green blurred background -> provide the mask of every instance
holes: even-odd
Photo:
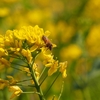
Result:
[[[100,0],[0,0],[0,33],[3,34],[9,29],[13,30],[14,29],[18,29],[23,26],[32,25],[32,26],[37,25],[45,30],[49,30],[51,33],[50,38],[50,40],[51,38],[53,43],[57,44],[57,47],[53,49],[53,53],[60,61],[64,61],[66,60],[68,61],[67,74],[68,75],[66,79],[65,78],[64,90],[62,95],[61,100],[100,100]],[[55,95],[59,95],[59,88],[57,87],[62,87],[60,83],[55,83],[54,88],[51,89],[51,93],[50,91],[47,100],[51,100],[50,96]],[[16,100],[35,100],[33,95],[32,94],[28,95],[23,94],[17,98],[14,99]],[[10,97],[9,96],[9,94],[5,89],[4,91],[0,90],[0,100],[8,100],[6,96]],[[49,84],[45,83],[45,85],[43,85],[43,89],[44,88]],[[0,77],[2,77],[3,72],[0,72]],[[55,100],[57,100],[56,97]],[[53,79],[49,80],[50,81]]]

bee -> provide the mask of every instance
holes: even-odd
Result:
[[[50,50],[52,50],[53,45],[49,39],[45,36],[43,34],[42,39],[46,45],[46,47]]]

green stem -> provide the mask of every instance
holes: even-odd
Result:
[[[15,56],[9,55],[9,57],[17,59],[22,61],[27,64],[27,60],[25,60],[23,56],[19,57],[18,55],[14,57]],[[21,59],[21,57],[22,57],[22,58]]]
[[[62,85],[59,97],[58,96],[58,100],[60,100],[61,97],[63,92],[64,85],[64,81],[63,80]]]
[[[31,74],[30,72],[27,72],[21,69],[11,66],[11,67],[15,69],[26,73]]]
[[[27,79],[16,82],[18,83],[28,81],[32,80],[32,78],[28,79]]]
[[[11,67],[20,71],[24,72],[26,72],[18,68],[11,66]]]
[[[28,85],[16,83],[15,85],[26,87],[35,87],[35,85]]]
[[[47,77],[48,76],[47,74],[40,84],[40,87],[44,81]]]
[[[27,66],[16,63],[13,62],[10,64],[22,66],[23,67],[27,67]]]
[[[47,91],[44,95],[44,96],[47,95],[47,94],[55,82],[60,74],[60,72],[53,81]]]
[[[46,67],[44,67],[40,75],[39,81],[40,80],[42,76],[46,69]]]
[[[43,93],[40,86],[38,81],[35,75],[35,73],[32,67],[33,67],[33,63],[28,65],[29,67],[29,69],[31,73],[32,78],[35,84],[35,86],[37,90],[37,92],[41,93],[39,95],[40,100],[45,100],[44,95],[43,97]]]
[[[40,96],[40,93],[36,92],[21,92],[24,94],[29,94],[27,93],[32,94],[39,94]]]

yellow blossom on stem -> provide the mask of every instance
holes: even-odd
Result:
[[[4,43],[5,47],[15,46],[14,45],[14,39],[15,41],[14,37],[13,32],[14,31],[8,30],[5,35],[4,38]]]
[[[0,58],[0,70],[4,68],[10,67],[10,62],[4,58],[2,58],[4,57]]]
[[[42,37],[44,34],[44,33],[43,29],[38,27],[38,25],[37,25],[34,27],[30,26],[26,27],[27,26],[22,27],[18,32],[18,30],[14,30],[14,36],[19,39],[22,40],[27,40],[29,44],[30,43],[33,43],[39,45],[43,43],[42,38]]]
[[[42,53],[43,59],[43,63],[46,67],[50,67],[54,61],[53,56],[51,52],[48,53],[46,49],[47,48],[42,48]]]
[[[4,58],[0,58],[0,63],[5,66],[8,67],[10,67],[10,62]]]
[[[22,47],[22,41],[20,40],[15,40],[15,47],[21,49]]]
[[[1,48],[0,49],[0,57],[8,55],[7,51],[5,49]]]
[[[38,71],[38,66],[35,62],[33,65],[33,69],[35,73],[37,80],[38,80],[40,75]]]
[[[54,62],[48,71],[48,76],[50,76],[57,71],[58,67],[58,61],[54,61]]]
[[[39,47],[37,45],[33,45],[30,49],[31,52],[33,52]]]
[[[48,55],[44,54],[44,61],[43,62],[46,67],[47,67],[51,66],[54,61],[53,57],[54,56],[50,54]]]
[[[67,77],[66,70],[68,62],[66,61],[64,62],[60,62],[59,64],[60,70],[58,70],[62,73],[62,77],[65,78]]]
[[[29,68],[24,67],[24,68],[21,69],[27,73],[27,76],[30,76],[31,72],[30,74]]]
[[[22,93],[24,92],[17,86],[9,86],[9,89],[12,93],[13,91],[13,93],[10,98],[11,99],[15,98],[14,97],[18,96]]]
[[[9,78],[10,85],[16,84],[18,81],[16,80],[11,76],[7,76],[8,80]]]
[[[40,73],[38,71],[38,67],[36,63],[34,63],[32,69],[33,69],[37,80],[39,79],[40,75]],[[27,72],[27,75],[30,76],[31,76],[31,72],[30,72],[29,68],[24,67],[24,68],[21,69],[26,72]],[[31,83],[34,84],[34,82],[35,81],[31,80]]]
[[[36,80],[38,81],[40,77],[40,73],[38,71],[38,65],[35,63],[34,63],[32,68],[35,74]],[[31,80],[31,83],[34,84],[34,80]]]
[[[0,35],[0,48],[3,47],[4,47],[4,36]]]
[[[21,49],[23,50],[21,52],[23,56],[27,58],[28,63],[31,63],[32,59],[32,56],[30,50]]]

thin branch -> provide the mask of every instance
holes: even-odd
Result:
[[[64,81],[63,80],[62,85],[59,97],[58,96],[58,100],[60,100],[61,97],[63,92],[64,85]]]
[[[18,55],[16,56],[9,55],[9,57],[18,59],[22,60],[24,59],[21,59]]]
[[[32,94],[39,94],[40,96],[40,93],[38,92],[21,92],[24,94],[29,94],[27,93]]]
[[[17,84],[13,84],[16,85],[26,87],[35,87],[35,85],[28,85],[16,83]],[[12,84],[11,86],[13,86]]]
[[[44,96],[48,94],[46,93],[48,93],[50,89],[53,85],[57,79],[60,74],[60,72],[53,81],[52,83],[45,94],[44,95]]]
[[[26,73],[31,74],[31,72],[27,72],[21,69],[11,66],[13,68]]]
[[[47,74],[40,84],[40,87],[44,81],[47,77],[48,76]]]
[[[27,66],[16,63],[12,62],[11,64],[13,64],[18,65],[23,67],[27,67]]]
[[[27,79],[16,82],[18,83],[28,81],[32,80],[32,78],[28,79]]]
[[[11,67],[20,71],[24,72],[26,72],[18,68],[11,66]]]
[[[46,67],[44,67],[40,75],[39,82],[41,78],[46,69]]]
[[[26,57],[21,56],[24,58],[16,57],[14,57],[10,55],[8,56],[16,59],[21,60],[27,64],[28,64],[26,60],[25,62],[26,59],[23,59]],[[18,56],[18,55],[17,54],[17,56]]]

